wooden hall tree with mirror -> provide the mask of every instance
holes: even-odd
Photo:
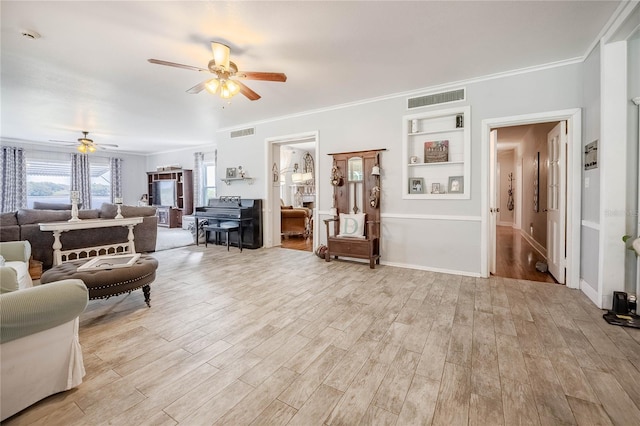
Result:
[[[332,256],[336,259],[340,256],[354,258],[368,259],[371,268],[380,263],[380,240],[381,236],[380,225],[380,154],[384,149],[328,154],[333,156],[331,180],[333,187],[333,218],[325,220],[327,236],[327,250],[325,256],[326,262],[330,261]]]

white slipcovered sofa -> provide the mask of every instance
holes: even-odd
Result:
[[[18,274],[10,267],[4,266],[0,272],[2,280],[0,295],[0,422],[47,396],[70,389],[80,384],[85,373],[81,349],[78,336],[79,316],[84,310],[88,302],[88,291],[82,280],[64,280],[41,286],[19,288],[17,281]]]

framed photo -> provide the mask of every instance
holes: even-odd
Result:
[[[449,176],[448,188],[448,192],[451,193],[462,193],[464,190],[464,177],[462,176],[451,176],[450,178]]]
[[[434,194],[439,194],[440,192],[440,183],[432,183],[432,188],[431,193]]]
[[[424,143],[424,163],[435,163],[448,162],[449,160],[448,154],[449,144],[449,140],[444,140],[440,141],[429,141]]]
[[[424,179],[422,178],[409,178],[409,194],[423,194],[424,192]]]
[[[237,170],[234,166],[233,168],[227,168],[226,171],[226,178],[236,178],[237,176]]]

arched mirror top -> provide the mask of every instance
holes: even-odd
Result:
[[[347,160],[348,176],[348,181],[353,182],[362,182],[364,174],[363,163],[363,157],[352,157]]]

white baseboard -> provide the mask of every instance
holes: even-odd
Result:
[[[481,274],[476,272],[464,271],[445,269],[441,268],[425,267],[427,266],[409,264],[396,262],[391,262],[381,261],[381,264],[389,266],[411,269],[421,270],[440,273],[473,277],[481,277]]]
[[[589,285],[584,279],[580,279],[580,289],[598,308],[602,309],[602,304],[601,306],[602,301],[598,299],[598,292]]]

